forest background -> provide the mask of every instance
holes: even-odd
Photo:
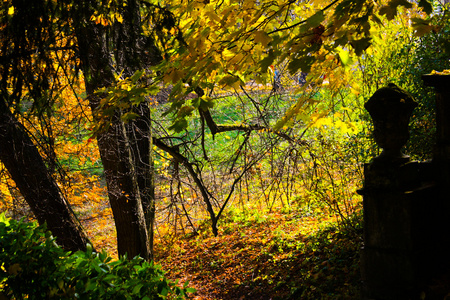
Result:
[[[23,1],[2,1],[0,66],[1,86],[0,157],[1,163],[0,210],[13,219],[25,218],[47,224],[61,246],[68,250],[85,250],[88,242],[97,250],[104,249],[113,257],[138,255],[161,263],[173,279],[190,280],[197,289],[199,298],[246,297],[251,295],[301,295],[312,298],[331,293],[357,297],[358,250],[361,245],[362,200],[355,191],[362,186],[362,166],[379,152],[370,135],[371,123],[363,104],[377,89],[392,82],[411,93],[419,103],[412,118],[410,140],[405,150],[414,160],[431,158],[434,136],[433,91],[422,86],[421,75],[449,68],[448,10],[445,3],[421,1],[417,4],[399,0],[387,2],[359,1],[173,1],[34,1],[30,4]],[[328,283],[340,276],[346,282]]]

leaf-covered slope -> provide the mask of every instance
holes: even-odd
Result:
[[[308,217],[300,218],[294,214],[285,214],[274,213],[263,216],[228,220],[222,225],[223,231],[217,238],[205,233],[193,237],[180,239],[169,247],[162,247],[157,250],[158,261],[168,273],[169,277],[187,281],[198,290],[195,299],[359,299],[360,278],[359,273],[359,249],[361,245],[361,228],[341,232],[331,224],[319,230],[325,220]]]

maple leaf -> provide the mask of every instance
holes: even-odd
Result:
[[[390,0],[388,4],[382,7],[381,6],[379,13],[382,15],[386,15],[387,20],[393,20],[397,13],[398,6],[402,6],[406,8],[412,8],[412,4],[406,0]]]

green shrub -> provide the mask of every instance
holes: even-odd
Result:
[[[39,226],[35,223],[26,223],[21,221],[7,220],[2,213],[0,217],[0,299],[109,299],[185,299],[187,294],[196,291],[185,286],[181,288],[165,278],[160,266],[137,257],[130,260],[125,257],[114,261],[105,252],[97,253],[88,245],[87,251],[74,253],[66,252],[55,244],[54,239],[44,226]]]

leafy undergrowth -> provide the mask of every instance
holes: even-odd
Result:
[[[355,228],[338,230],[334,223],[329,220],[309,217],[298,217],[293,214],[268,213],[263,216],[241,218],[236,216],[228,216],[221,223],[222,232],[216,237],[212,236],[206,228],[197,235],[177,239],[174,243],[164,246],[163,240],[156,243],[156,261],[162,265],[171,280],[189,281],[189,285],[197,290],[194,299],[360,299],[359,251],[361,244],[362,227],[358,224]],[[359,213],[354,215],[355,221],[361,217]]]

